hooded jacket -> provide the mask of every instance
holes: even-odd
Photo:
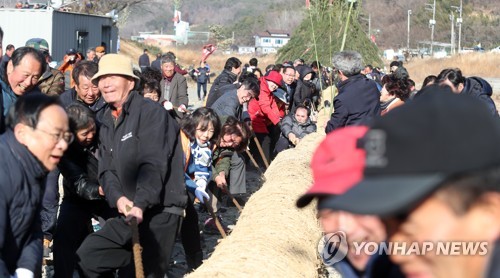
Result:
[[[266,76],[260,78],[260,92],[258,100],[252,99],[249,103],[248,108],[248,112],[250,116],[252,123],[253,130],[257,133],[261,133],[265,134],[269,133],[267,127],[269,125],[277,125],[280,121],[285,115],[284,107],[280,107],[274,97],[268,86]]]
[[[125,196],[137,206],[146,212],[148,208],[163,206],[165,211],[179,215],[183,215],[183,210],[187,202],[187,198],[184,183],[183,155],[178,124],[163,107],[154,102],[145,99],[136,92],[132,91],[123,105],[121,113],[117,119],[113,119],[111,106],[106,109],[100,131],[100,150],[101,158],[99,162],[99,181],[103,188],[110,207],[116,207],[116,202],[121,196]]]
[[[42,237],[41,222],[39,217],[45,177],[48,173],[39,160],[24,146],[17,141],[12,131],[8,130],[0,138],[0,182],[0,211],[2,211],[0,218],[0,277],[11,277],[17,268],[25,268],[33,272],[35,277],[39,277],[41,269],[42,257]]]
[[[487,106],[489,110],[493,115],[498,116],[498,112],[496,108],[495,104],[491,98],[492,94],[492,88],[490,84],[485,80],[479,77],[470,77],[465,79],[464,87],[461,93],[464,94],[470,95],[479,99],[484,102]]]
[[[302,66],[297,69],[300,75],[299,76],[299,80],[297,80],[297,85],[295,90],[293,102],[292,109],[296,107],[297,105],[302,104],[303,104],[306,99],[310,99],[315,89],[315,85],[310,81],[304,81],[304,78],[307,74],[312,73],[311,80],[313,79],[315,74],[311,67],[306,66]]]

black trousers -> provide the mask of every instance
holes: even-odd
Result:
[[[181,231],[181,237],[182,243],[185,253],[187,257],[194,257],[197,253],[202,252],[200,232],[198,224],[198,214],[193,204],[193,195],[189,192],[189,197],[186,209],[186,215],[182,222]]]
[[[124,221],[124,217],[109,219],[102,229],[95,233],[89,235],[81,245],[77,252],[81,274],[85,277],[114,277],[113,274],[116,269],[120,269],[120,277],[135,277],[132,246],[132,236],[131,227]],[[145,211],[143,221],[139,226],[140,242],[143,249],[142,254],[142,259],[145,277],[163,277],[167,271],[172,250],[178,229],[181,222],[181,216],[169,213],[163,212],[161,208],[153,208]]]
[[[57,223],[57,230],[54,236],[53,248],[54,264],[54,278],[62,277],[60,278],[72,277],[73,273],[76,268],[76,260],[77,262],[76,252],[80,245],[88,235],[93,232],[91,221],[92,216],[98,216],[104,219],[118,216],[117,209],[111,209],[105,200],[99,201],[76,200],[65,198],[62,202]]]

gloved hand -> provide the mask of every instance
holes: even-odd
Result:
[[[166,110],[172,110],[173,108],[173,104],[171,102],[167,101],[165,101],[163,105]]]
[[[200,202],[204,204],[205,202],[205,197],[208,201],[210,199],[209,195],[205,192],[205,188],[201,187],[197,187],[195,190],[195,195],[198,200],[200,200]]]

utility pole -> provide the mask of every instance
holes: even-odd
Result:
[[[412,10],[408,10],[408,18],[407,35],[407,51],[409,51],[410,47],[410,17],[412,13]]]
[[[456,26],[457,24],[459,28],[458,45],[458,53],[460,53],[461,49],[461,34],[462,16],[462,0],[460,1],[460,5],[459,7],[455,6],[451,6],[451,8],[455,9],[455,11],[459,13],[459,18],[456,19]],[[454,27],[452,25],[452,30],[453,40],[455,37],[455,33],[453,32],[454,28],[453,30]]]
[[[462,0],[460,0],[460,4],[459,17],[457,20],[458,28],[459,26],[458,37],[458,53],[460,53],[461,49],[461,38],[462,20],[462,12],[463,8],[462,4]]]
[[[368,36],[370,40],[371,38],[371,14],[369,14],[368,21]]]
[[[433,55],[434,36],[434,28],[436,23],[435,19],[436,7],[436,0],[434,0],[433,3],[434,4],[427,4],[425,5],[429,7],[427,8],[432,8],[433,16],[431,20],[429,20],[429,25],[431,28],[431,45],[430,52],[431,58]]]
[[[451,25],[451,45],[450,54],[455,54],[455,39],[454,22],[455,24],[454,14],[452,10],[450,15]]]

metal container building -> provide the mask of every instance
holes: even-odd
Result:
[[[85,55],[87,48],[105,45],[107,53],[117,53],[118,33],[118,29],[115,25],[112,17],[57,11],[50,7],[46,9],[0,9],[0,26],[4,32],[3,45],[12,44],[17,48],[25,45],[26,41],[32,38],[44,38],[49,44],[50,53],[55,61],[62,60],[67,50],[73,48],[81,52]]]

